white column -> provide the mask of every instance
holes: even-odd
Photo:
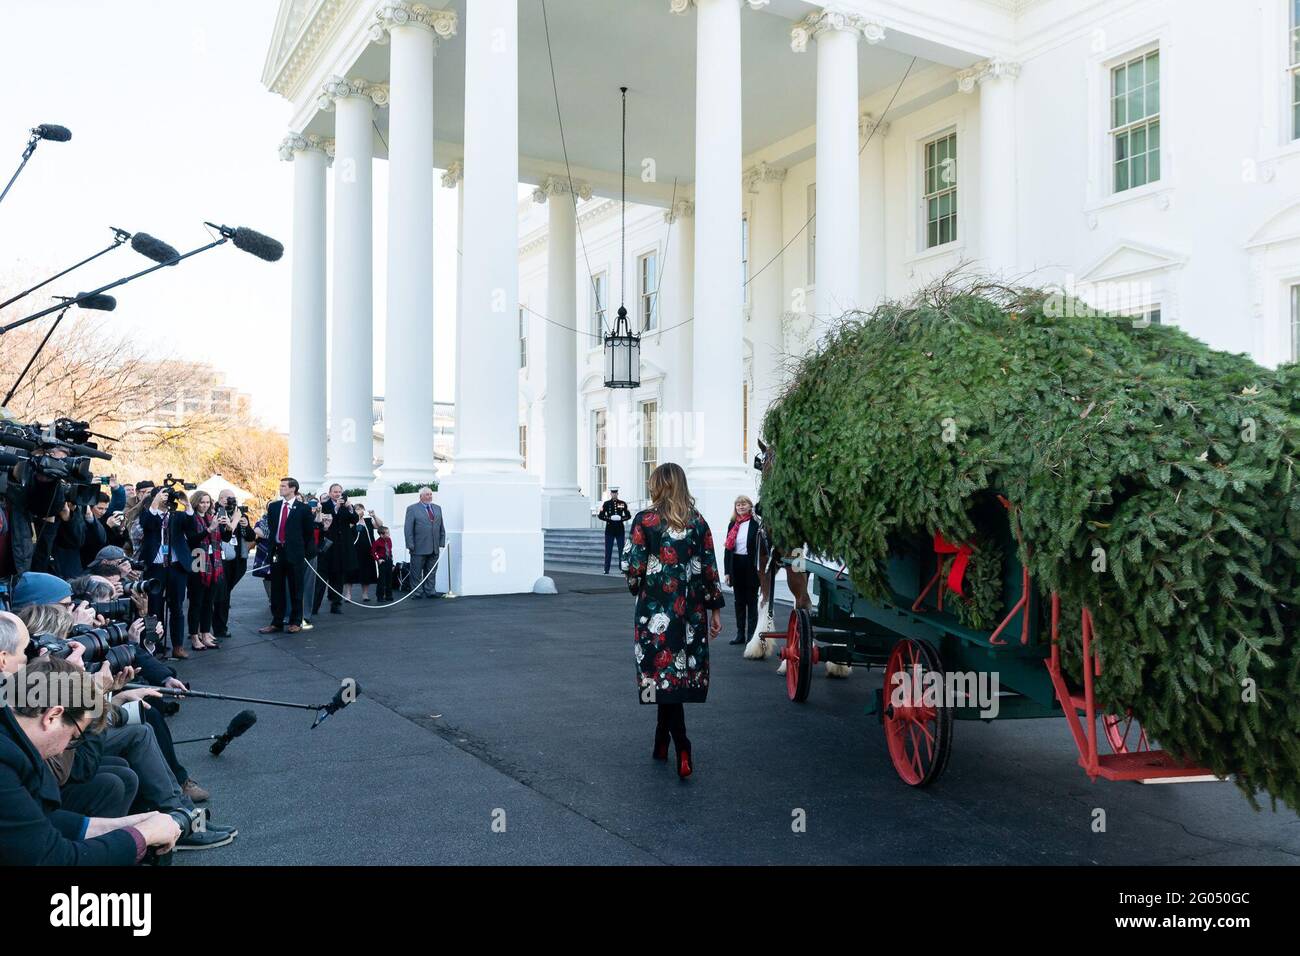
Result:
[[[746,171],[745,181],[748,194],[752,197],[749,225],[749,338],[752,344],[754,391],[750,396],[749,459],[756,453],[763,417],[781,382],[781,372],[784,356],[781,319],[786,308],[779,257],[784,243],[782,232],[782,185],[786,175],[786,169],[761,163]]]
[[[541,482],[524,471],[518,449],[518,214],[518,0],[476,0],[465,9],[465,65],[463,291],[461,306],[465,333],[457,341],[457,375],[461,385],[457,410],[457,460],[439,491],[449,535],[453,589],[465,595],[530,591],[542,573]]]
[[[695,229],[694,202],[680,198],[663,214],[667,227],[661,294],[661,321],[663,329],[671,327],[673,365],[665,383],[665,408],[660,409],[659,433],[660,461],[687,462],[698,432],[698,412],[692,405],[693,349],[693,323],[689,324],[694,312],[694,281]]]
[[[324,482],[326,473],[326,182],[326,170],[334,142],[317,137],[289,134],[280,146],[281,159],[294,162],[294,199],[292,245],[291,314],[289,372],[290,398],[289,471],[305,489],[316,489]]]
[[[843,314],[860,306],[859,271],[861,267],[860,244],[858,158],[858,40],[865,32],[873,43],[883,38],[883,29],[859,16],[832,10],[820,10],[806,16],[792,30],[792,48],[799,52],[806,50],[809,37],[815,40],[817,63],[816,133],[816,248],[814,312],[818,337]]]
[[[464,334],[463,317],[463,229],[464,219],[463,160],[459,159],[450,163],[444,173],[441,180],[443,187],[457,190],[456,278],[456,309],[454,323],[457,354],[459,349],[458,343]],[[453,393],[453,412],[458,416],[461,400],[461,378],[458,366]],[[459,457],[460,451],[459,429],[453,436],[453,457]]]
[[[958,90],[970,93],[978,83],[980,100],[979,159],[979,252],[984,268],[991,273],[1013,275],[1018,269],[1017,164],[1015,81],[1020,69],[1019,63],[992,58],[958,75]]]
[[[387,308],[385,380],[383,484],[390,487],[402,482],[421,482],[434,477],[433,418],[434,383],[433,368],[433,64],[437,38],[455,35],[455,11],[436,11],[406,2],[387,2],[379,9],[371,39],[391,44],[388,154],[389,168]]]
[[[695,0],[697,22],[695,168],[695,256],[692,335],[695,361],[692,371],[692,402],[700,414],[689,471],[690,485],[700,511],[713,528],[724,529],[736,494],[751,487],[742,447],[743,301],[741,274],[741,8],[737,0]],[[720,560],[723,534],[714,534]]]
[[[336,111],[334,180],[335,195],[333,315],[331,343],[331,371],[327,478],[349,487],[367,487],[373,479],[373,386],[372,382],[373,330],[373,203],[372,196],[373,108],[387,102],[387,87],[362,81],[331,77],[319,102],[320,109]]]
[[[547,177],[533,193],[534,201],[547,204],[548,220],[547,247],[547,316],[551,321],[545,323],[545,388],[543,432],[546,444],[542,490],[542,528],[589,528],[591,509],[586,498],[580,495],[577,474],[577,344],[574,329],[578,322],[576,276],[576,208],[578,199],[591,199],[591,188],[585,184],[573,182],[574,196],[568,178]]]
[[[871,114],[863,114],[860,123],[860,133],[863,140],[859,164],[859,180],[861,184],[861,263],[859,295],[862,309],[873,309],[886,294],[886,247],[885,226],[886,204],[884,147],[890,125],[879,120]]]

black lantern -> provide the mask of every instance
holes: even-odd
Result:
[[[632,332],[625,306],[621,304],[617,312],[616,324],[612,332],[606,332],[604,336],[605,386],[609,388],[637,388],[640,384],[639,372],[640,362],[640,335]],[[625,220],[626,198],[626,149],[627,87],[620,87],[622,98],[622,180],[620,274],[626,261],[625,251],[626,233]],[[625,282],[620,281],[620,295],[625,287]]]
[[[640,356],[640,335],[632,332],[625,307],[619,306],[614,330],[604,335],[605,384],[606,388],[637,388],[640,384],[639,376]]]

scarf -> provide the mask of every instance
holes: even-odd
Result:
[[[752,519],[752,514],[742,519],[734,522],[728,530],[725,542],[725,549],[731,551],[735,550],[738,533],[741,528],[744,524]]]

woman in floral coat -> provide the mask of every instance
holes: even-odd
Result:
[[[648,484],[652,507],[635,515],[622,561],[630,590],[637,598],[634,620],[638,691],[641,703],[659,705],[653,758],[666,761],[670,735],[676,748],[679,775],[686,779],[693,770],[691,745],[686,735],[683,703],[705,702],[709,685],[709,642],[721,632],[721,609],[724,605],[711,532],[704,518],[695,509],[682,468],[674,463],[664,463],[651,474]]]

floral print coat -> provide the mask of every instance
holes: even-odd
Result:
[[[709,683],[708,610],[724,606],[712,536],[706,521],[697,512],[688,526],[680,531],[670,529],[655,510],[644,510],[634,517],[621,562],[630,590],[637,598],[634,621],[638,692],[641,703],[690,703],[706,701]]]

